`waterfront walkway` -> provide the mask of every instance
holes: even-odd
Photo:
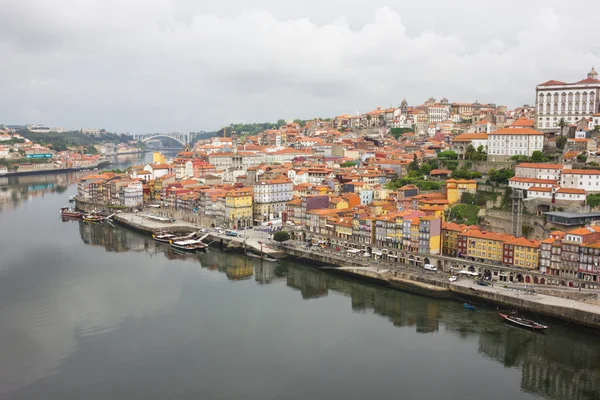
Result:
[[[179,219],[173,219],[172,222],[164,222],[154,218],[148,218],[153,215],[151,212],[141,212],[139,213],[120,213],[115,216],[116,221],[123,224],[145,232],[170,231],[198,231],[201,229],[205,229],[209,230],[209,240],[215,241],[218,240],[236,247],[242,248],[245,246],[259,253],[261,252],[267,256],[278,257],[283,254],[277,247],[276,243],[268,239],[264,239],[265,233],[251,229],[242,231],[243,237],[239,236],[227,236],[224,234],[220,234],[214,230],[197,224]]]

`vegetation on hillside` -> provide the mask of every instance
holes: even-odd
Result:
[[[462,204],[457,204],[451,207],[447,213],[447,220],[453,222],[459,223],[460,224],[473,225],[477,224],[478,220],[478,214],[480,207],[476,205],[472,204],[464,204],[460,203]]]
[[[600,194],[589,194],[586,199],[587,200],[587,204],[592,208],[596,207],[596,206],[600,205]]]
[[[125,143],[133,139],[132,136],[109,133],[103,133],[99,135],[90,135],[84,134],[78,131],[64,132],[63,133],[53,132],[41,133],[43,132],[31,132],[28,130],[22,130],[18,133],[35,143],[39,143],[44,146],[48,146],[57,151],[62,151],[67,150],[68,147],[75,147],[84,146],[88,149],[94,145],[106,142],[117,143]]]

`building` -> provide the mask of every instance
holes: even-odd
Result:
[[[562,188],[581,189],[587,192],[600,192],[600,170],[567,169],[563,169],[560,180],[560,184]]]
[[[286,207],[286,203],[292,200],[293,194],[293,185],[292,181],[286,178],[281,178],[258,182],[254,187],[254,222],[256,224],[274,219],[281,219]]]
[[[122,206],[129,207],[135,207],[141,205],[143,202],[143,191],[142,182],[135,180],[137,181],[130,181],[123,185],[120,190],[121,192],[119,194]]]
[[[560,132],[559,121],[564,118],[568,125],[578,122],[582,119],[590,119],[596,114],[600,113],[600,80],[598,80],[598,74],[592,66],[591,71],[587,74],[587,78],[573,83],[568,83],[555,80],[550,80],[536,86],[536,109],[535,128],[545,132]]]
[[[477,182],[474,180],[469,180],[461,179],[457,180],[453,179],[447,179],[446,182],[446,198],[449,204],[454,204],[460,202],[461,198],[464,193],[468,193],[475,194],[477,190]]]
[[[452,144],[451,149],[457,153],[459,159],[463,159],[467,148],[471,145],[476,151],[481,145],[486,152],[488,149],[488,133],[464,133],[459,135],[458,135],[452,139]]]
[[[488,161],[497,162],[505,161],[514,156],[522,155],[523,156],[531,157],[534,151],[542,151],[544,144],[544,137],[542,132],[529,128],[509,126],[495,131],[488,134]]]
[[[252,188],[240,188],[227,191],[225,198],[225,219],[224,223],[228,228],[237,229],[241,229],[252,226],[253,210],[253,192]]]

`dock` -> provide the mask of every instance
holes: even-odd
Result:
[[[119,213],[115,215],[114,221],[122,225],[144,233],[152,233],[164,231],[184,232],[188,233],[195,232],[207,228],[188,222],[141,212],[139,213]],[[206,240],[209,245],[217,243],[229,250],[238,251],[244,251],[249,250],[258,254],[263,254],[270,257],[278,259],[286,257],[285,253],[272,247],[269,243],[265,243],[258,238],[253,236],[253,230],[244,231],[245,237],[231,236],[221,235],[215,232],[208,232],[203,235],[201,240]]]

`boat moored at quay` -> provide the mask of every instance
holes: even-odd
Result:
[[[189,240],[171,241],[171,246],[175,249],[184,251],[193,252],[206,249],[207,245],[200,240],[194,239],[187,239]]]

